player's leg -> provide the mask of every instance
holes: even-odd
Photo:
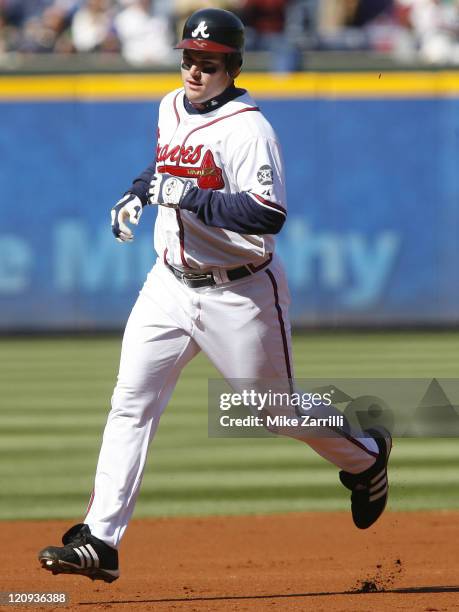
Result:
[[[289,390],[288,381],[294,378],[291,347],[291,333],[288,311],[290,297],[284,271],[276,259],[267,270],[263,270],[248,278],[221,289],[217,288],[202,296],[202,330],[196,330],[195,337],[199,345],[226,379],[259,380],[262,386],[276,380],[276,391],[285,380],[285,391]],[[378,453],[378,447],[372,438],[363,436],[359,438],[335,436],[314,439],[304,434],[304,429],[296,428],[292,436],[309,444],[315,451],[340,468],[354,473],[363,471],[373,464]]]
[[[182,369],[198,352],[199,348],[190,335],[185,314],[187,308],[180,290],[176,293],[177,281],[171,276],[173,282],[168,284],[169,276],[162,277],[155,269],[150,275],[131,313],[124,334],[118,379],[112,398],[112,406],[105,428],[96,473],[94,491],[84,523],[73,527],[63,536],[64,547],[47,547],[38,554],[43,567],[55,573],[75,573],[110,582],[119,576],[117,547],[134,509],[145,465],[148,448]]]
[[[85,521],[94,535],[113,546],[118,545],[133,511],[139,490],[150,442],[156,431],[162,413],[166,407],[183,367],[199,352],[199,348],[190,335],[185,314],[186,308],[179,283],[170,275],[161,275],[157,269],[142,291],[128,321],[123,339],[118,379],[112,398],[112,406],[105,429],[96,473],[94,491]]]
[[[293,379],[290,330],[288,315],[289,298],[288,287],[282,267],[276,261],[270,268],[223,290],[218,289],[204,301],[202,321],[205,334],[195,336],[197,341],[226,379],[260,380],[263,388],[272,380],[278,389],[280,380]],[[356,526],[367,527],[382,513],[387,497],[387,476],[386,467],[391,445],[390,435],[386,432],[376,431],[366,435],[362,432],[350,432],[343,430],[324,432],[317,436],[305,435],[304,428],[297,427],[281,432],[308,444],[323,457],[341,469],[340,477],[344,485],[353,491],[353,515]],[[331,407],[316,408],[315,416],[324,418],[333,415],[342,416],[341,412]],[[357,492],[363,487],[363,495]]]

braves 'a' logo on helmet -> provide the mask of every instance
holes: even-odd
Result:
[[[207,32],[207,25],[205,21],[201,21],[191,34],[193,38],[197,38],[199,36],[203,38],[207,38],[211,35]]]

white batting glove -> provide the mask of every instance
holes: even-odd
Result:
[[[173,208],[179,208],[180,204],[182,200],[194,183],[190,180],[184,180],[172,175],[165,173],[157,173],[153,175],[148,193],[149,197],[149,204],[154,205],[160,205]]]
[[[128,193],[123,196],[111,210],[111,224],[112,232],[119,242],[127,242],[132,241],[134,237],[131,229],[126,224],[127,220],[131,225],[138,225],[143,209],[142,203],[138,196],[131,193]]]

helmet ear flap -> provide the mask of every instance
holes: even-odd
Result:
[[[236,78],[240,73],[243,61],[242,58],[242,54],[238,53],[235,53],[226,55],[226,68],[227,72],[232,78]]]

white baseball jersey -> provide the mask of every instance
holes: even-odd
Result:
[[[184,178],[192,179],[197,187],[228,193],[246,192],[260,208],[269,209],[285,217],[286,213],[285,183],[281,150],[274,130],[259,110],[253,99],[246,93],[210,112],[203,114],[188,114],[184,106],[184,89],[178,89],[167,95],[161,102],[159,113],[156,170]],[[220,267],[229,268],[249,263],[262,263],[274,250],[274,235],[241,234],[227,229],[205,225],[193,212],[159,207],[157,223],[155,229],[155,249],[160,256],[166,255],[167,262],[177,268],[207,270]]]

